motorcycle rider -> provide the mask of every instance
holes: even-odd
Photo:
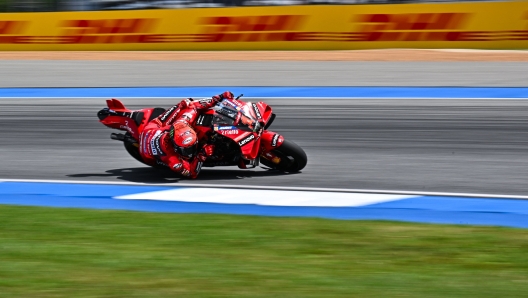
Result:
[[[154,165],[156,164],[166,166],[183,176],[195,179],[198,175],[201,169],[203,163],[207,157],[212,155],[214,151],[214,145],[207,144],[200,146],[197,135],[193,128],[199,111],[213,107],[216,103],[226,99],[234,99],[233,93],[227,91],[223,93],[202,100],[185,99],[167,110],[162,114],[148,123],[145,127],[139,138],[139,147],[140,155],[147,164]]]

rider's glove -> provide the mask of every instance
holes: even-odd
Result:
[[[215,146],[210,144],[208,144],[203,146],[203,151],[206,156],[208,156],[208,157],[213,155]]]
[[[196,157],[199,160],[197,161],[204,162],[205,162],[207,158],[207,156],[203,153],[201,152],[197,154]]]
[[[234,99],[234,94],[232,92],[228,91],[227,91],[223,93],[222,92],[221,97],[224,99]]]
[[[218,102],[222,101],[224,99],[233,99],[234,97],[233,93],[229,92],[231,91],[227,91],[223,93],[218,95],[213,96],[212,99]]]
[[[182,109],[184,109],[190,106],[191,104],[192,99],[190,97],[189,99],[185,99],[180,102],[179,107]]]

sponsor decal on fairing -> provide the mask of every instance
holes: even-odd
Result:
[[[164,113],[160,119],[163,123],[171,113],[174,112],[177,107],[178,106],[174,106],[169,109],[169,110]]]
[[[219,132],[223,135],[235,135],[239,133],[239,130],[237,129],[235,130],[223,130]]]
[[[216,131],[221,130],[219,131],[224,130],[234,130],[238,128],[235,126],[215,126],[214,129]]]
[[[147,147],[148,141],[147,141],[150,134],[150,131],[149,131],[145,133],[144,132],[141,138],[142,142],[142,145],[141,150],[143,154],[147,154]]]
[[[278,142],[279,136],[279,134],[275,134],[272,139],[271,145],[273,146],[271,147],[276,147]]]
[[[126,120],[125,123],[125,125],[120,125],[120,129],[124,129],[125,130],[131,134],[133,134],[133,130],[128,126],[129,124],[128,120]]]
[[[200,115],[197,120],[197,122],[196,120],[197,125],[203,125],[203,122],[205,118],[205,116],[201,115]]]
[[[166,123],[166,124],[170,124],[174,122],[176,117],[177,117],[178,113],[176,112],[174,113],[173,113],[171,117],[170,117]]]
[[[239,146],[241,146],[241,147],[245,145],[256,138],[255,137],[252,133],[251,135],[250,135],[244,139],[242,139],[242,140],[238,142]]]
[[[160,142],[162,130],[157,130],[150,143],[152,154],[153,155],[159,155],[164,156],[165,154],[161,149]]]
[[[155,140],[155,144],[157,152],[158,150],[159,155],[165,155],[163,151],[161,150],[160,141],[160,136],[158,136]]]
[[[252,103],[252,106],[255,113],[258,119],[261,119],[262,117],[257,105],[254,103]]]

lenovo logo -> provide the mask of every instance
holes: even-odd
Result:
[[[251,135],[246,138],[242,140],[238,143],[241,147],[245,145],[254,139],[255,139],[255,137],[253,134]]]

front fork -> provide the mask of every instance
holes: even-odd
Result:
[[[284,137],[277,133],[270,131],[264,130],[262,134],[261,143],[260,153],[260,157],[270,161],[274,164],[278,164],[282,162],[282,157],[274,153],[274,149],[280,147],[284,141]]]
[[[279,164],[281,162],[281,158],[273,153],[273,152],[264,152],[259,156],[270,161],[275,164]]]

